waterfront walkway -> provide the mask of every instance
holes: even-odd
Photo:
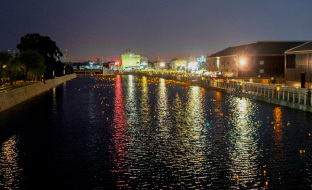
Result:
[[[210,88],[216,90],[241,96],[259,100],[278,105],[285,106],[292,108],[297,109],[304,111],[312,112],[312,99],[311,90],[294,87],[288,87],[283,85],[275,84],[265,84],[248,82],[238,81],[233,79],[229,80],[219,79],[215,80],[203,77],[199,75],[191,75],[184,73],[169,72],[155,71],[124,71],[120,74],[132,74],[139,75],[152,76],[166,79],[179,81],[184,82],[191,85],[197,85],[206,88]]]

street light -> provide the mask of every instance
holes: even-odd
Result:
[[[246,60],[243,58],[241,58],[239,62],[240,62],[240,65],[244,66],[246,64]]]
[[[165,67],[165,63],[163,62],[161,62],[160,65],[161,68],[164,68]]]
[[[246,60],[244,58],[240,58],[239,61],[240,66],[241,64],[241,68],[245,65],[246,64]],[[242,78],[243,76],[243,70],[241,69],[242,70]]]

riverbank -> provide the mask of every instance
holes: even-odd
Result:
[[[73,74],[64,76],[60,77],[57,77],[53,79],[47,80],[44,82],[40,82],[30,85],[15,89],[4,92],[0,94],[0,112],[1,112],[10,108],[14,106],[38,95],[44,92],[49,90],[54,87],[65,82],[74,78],[76,78],[76,74]]]
[[[153,76],[166,79],[189,83],[191,85],[195,85],[227,93],[234,94],[238,96],[245,97],[262,101],[299,110],[310,112],[312,113],[312,99],[311,92],[307,89],[298,88],[292,87],[288,87],[283,85],[254,83],[250,82],[243,82],[235,80],[230,80],[224,81],[223,79],[213,80],[201,77],[180,74],[167,72],[159,72],[161,71],[151,72],[134,71],[130,72],[124,72],[120,74],[131,74],[138,75]]]

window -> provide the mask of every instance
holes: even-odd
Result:
[[[259,72],[260,73],[264,73],[264,69],[260,69]]]
[[[262,60],[260,60],[260,65],[264,65],[264,61]]]

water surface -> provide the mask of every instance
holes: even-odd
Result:
[[[0,187],[11,189],[162,189],[310,189],[312,185],[311,146],[312,141],[311,114],[219,92],[206,89],[196,86],[190,86],[172,81],[150,77],[126,76],[82,76],[58,86],[45,93],[2,113],[0,117]]]

